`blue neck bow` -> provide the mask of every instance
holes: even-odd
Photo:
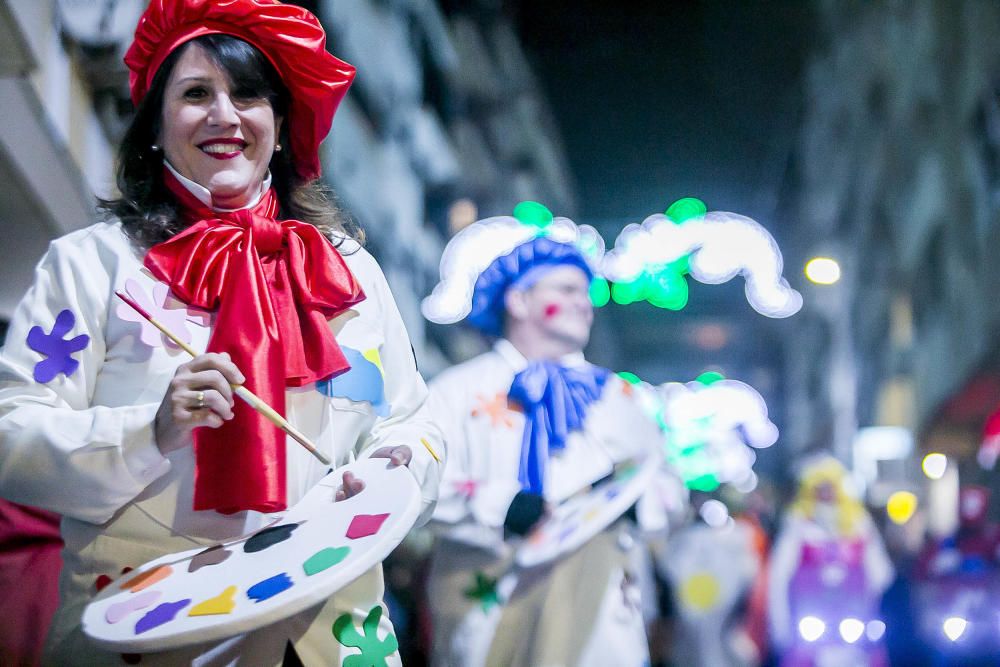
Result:
[[[544,489],[545,469],[550,453],[562,450],[570,433],[581,429],[589,406],[599,398],[610,372],[606,369],[588,364],[578,368],[569,368],[550,361],[534,361],[514,377],[508,396],[524,408],[525,420],[518,479],[524,491],[541,495]]]

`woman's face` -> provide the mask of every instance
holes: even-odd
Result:
[[[212,61],[201,46],[192,43],[182,54],[170,75],[164,94],[160,142],[166,159],[179,173],[206,188],[211,193],[214,207],[231,209],[245,206],[257,197],[275,147],[281,120],[275,116],[272,106],[266,98],[256,97],[251,92],[234,89],[225,72]]]

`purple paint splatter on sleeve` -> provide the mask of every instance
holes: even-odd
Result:
[[[64,309],[57,316],[50,333],[45,333],[41,326],[32,327],[27,336],[27,344],[29,348],[48,357],[37,363],[34,368],[33,376],[36,381],[43,384],[52,380],[62,372],[68,378],[78,369],[79,362],[70,355],[81,350],[88,344],[90,337],[84,333],[65,341],[64,336],[72,330],[76,322],[76,318],[70,310]]]

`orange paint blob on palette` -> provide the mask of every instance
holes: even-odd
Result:
[[[121,585],[122,590],[130,590],[134,593],[140,592],[169,577],[173,572],[173,568],[169,565],[161,565],[138,575]]]

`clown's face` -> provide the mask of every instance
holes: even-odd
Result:
[[[582,351],[589,340],[594,315],[589,293],[589,281],[585,273],[576,267],[567,265],[554,268],[547,272],[531,287],[523,293],[523,305],[525,316],[538,334],[560,342],[573,351]]]

